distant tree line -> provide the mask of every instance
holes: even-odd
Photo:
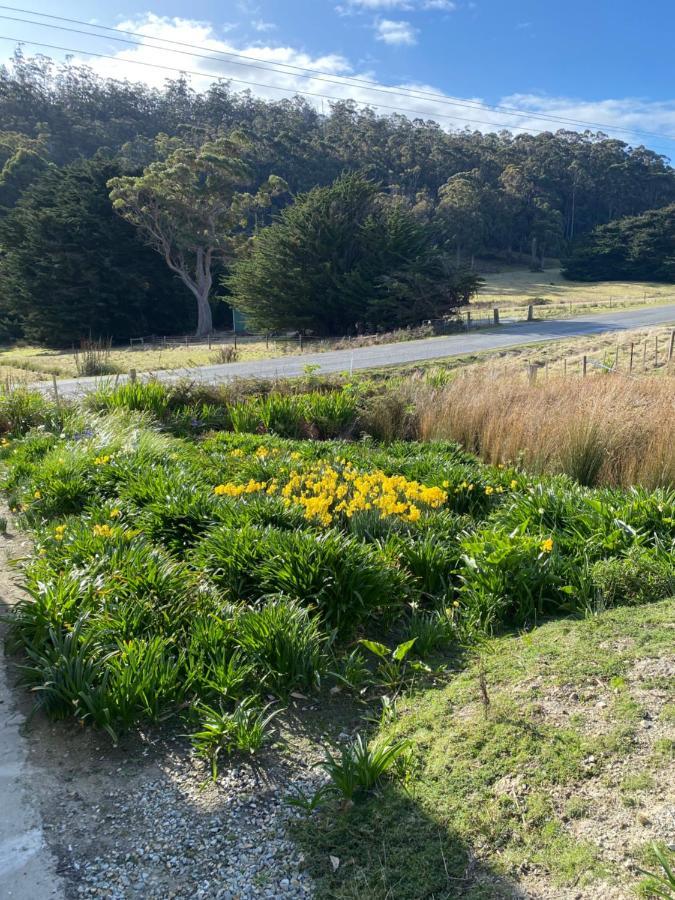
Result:
[[[596,228],[573,246],[570,255],[563,261],[563,272],[567,278],[582,281],[615,280],[625,281],[636,280],[675,282],[675,203],[662,208],[648,211],[638,216],[626,217]]]
[[[598,134],[563,131],[536,135],[443,130],[436,122],[375,114],[348,101],[334,102],[324,115],[300,98],[271,102],[233,91],[225,80],[198,94],[181,77],[161,88],[99,78],[90,69],[16,54],[12,66],[0,70],[0,339],[22,337],[65,344],[89,333],[115,336],[208,329],[228,321],[228,304],[237,306],[260,327],[308,329],[320,333],[409,324],[454,310],[475,291],[474,257],[491,255],[540,267],[546,256],[569,255],[571,261],[582,257],[582,248],[616,221],[675,203],[675,173],[662,155]],[[647,277],[662,277],[668,267],[660,265]]]

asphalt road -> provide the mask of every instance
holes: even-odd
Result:
[[[404,364],[512,347],[529,343],[552,341],[588,335],[675,323],[675,304],[635,310],[609,312],[570,319],[521,322],[483,330],[391,344],[336,351],[297,354],[270,359],[155,372],[151,377],[170,383],[185,378],[212,384],[226,382],[238,377],[281,378],[303,375],[306,365],[318,366],[316,372],[325,373],[346,372]],[[92,389],[101,382],[100,377],[59,380],[59,392],[65,396],[72,396]],[[127,376],[120,376],[118,381],[125,381]]]

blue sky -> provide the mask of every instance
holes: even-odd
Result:
[[[39,12],[51,13],[139,32],[141,47],[129,47],[111,40],[109,35],[90,37],[3,19],[0,35],[73,47],[77,60],[88,60],[99,72],[159,83],[172,72],[138,64],[139,60],[162,66],[189,69],[196,88],[205,87],[214,73],[259,83],[251,89],[271,98],[301,90],[390,105],[411,115],[422,113],[448,127],[479,127],[486,131],[502,125],[527,130],[563,127],[560,118],[605,125],[606,131],[633,144],[642,143],[675,158],[675,87],[672,76],[672,44],[675,31],[675,3],[662,0],[638,4],[624,0],[570,0],[555,3],[532,0],[234,0],[228,3],[211,0],[161,0],[150,5],[142,0],[118,0],[114,7],[102,0],[62,0],[58,5],[40,0],[13,0],[14,5]],[[401,94],[382,95],[346,80],[351,77],[401,88]],[[289,65],[327,73],[337,84],[301,77],[297,70],[269,71]],[[224,50],[242,54],[252,62],[244,66],[215,54]],[[460,103],[410,96],[411,90],[439,93]],[[200,53],[184,46],[182,55],[161,39],[186,42],[204,48]],[[115,61],[86,57],[85,49],[117,57]],[[0,51],[4,58],[11,53],[12,45],[3,40]],[[261,59],[268,70],[250,68]],[[488,108],[497,104],[521,113]],[[3,8],[1,16],[23,15]],[[42,50],[63,58],[63,52]]]

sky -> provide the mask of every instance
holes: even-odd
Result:
[[[413,117],[434,118],[446,129],[537,131],[564,128],[601,130],[634,146],[643,144],[675,160],[675,83],[672,73],[675,4],[670,0],[564,0],[262,0],[117,0],[114,6],[103,0],[13,0],[14,9],[0,6],[0,37],[0,60],[9,59],[19,39],[25,42],[24,53],[42,52],[60,60],[69,54],[105,75],[158,84],[184,70],[196,89],[204,89],[218,76],[232,79],[232,87],[275,99],[303,92],[309,102],[327,110],[330,98],[351,98],[382,113],[397,111]],[[116,29],[93,36],[53,27],[90,30],[96,25]],[[43,18],[42,13],[82,20],[86,25]],[[60,50],[37,45],[46,43],[68,49]]]

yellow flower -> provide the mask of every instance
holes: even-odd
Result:
[[[518,484],[517,480],[516,479],[512,479],[510,483],[510,488],[513,489],[517,488]]]
[[[540,546],[540,550],[544,553],[550,553],[553,549],[554,543],[551,538],[547,538],[541,542]]]
[[[262,460],[270,455],[270,451],[265,448],[261,446],[256,451],[255,456]]]
[[[115,519],[120,517],[121,515],[121,510],[117,508],[114,509],[109,512],[109,516],[111,519]]]
[[[94,536],[98,536],[106,538],[112,537],[114,534],[114,532],[110,525],[106,524],[98,525],[94,525],[93,532]]]
[[[97,456],[94,460],[94,465],[98,466],[105,465],[109,463],[111,459],[110,455],[103,455]]]
[[[489,496],[490,495],[493,493],[494,493],[494,488],[491,486],[487,486],[485,489],[485,494]]]
[[[232,457],[236,458],[243,457],[244,455],[244,451],[240,448],[236,448],[232,450],[231,450],[229,454]]]
[[[41,495],[42,497],[40,490],[35,490],[33,497],[38,500],[41,499]]]

